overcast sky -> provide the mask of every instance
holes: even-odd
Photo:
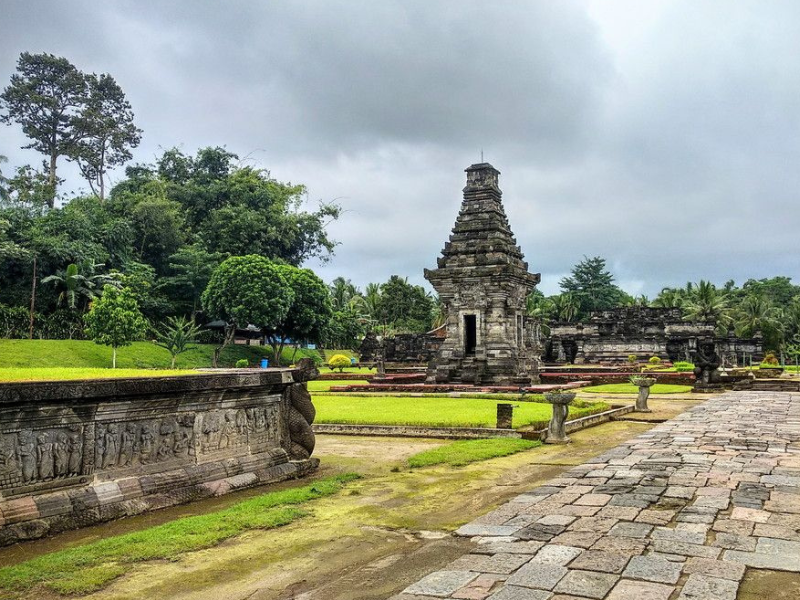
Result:
[[[111,73],[127,94],[144,135],[134,161],[152,162],[161,149],[177,145],[190,154],[205,145],[223,145],[281,180],[307,184],[310,202],[337,200],[346,212],[329,230],[340,245],[328,265],[307,264],[328,281],[340,275],[362,285],[398,274],[423,284],[422,268],[433,268],[459,209],[466,167],[484,157],[500,170],[506,212],[532,271],[542,273],[541,290],[556,294],[559,280],[583,256],[603,255],[622,288],[654,297],[661,287],[704,278],[720,283],[785,274],[800,280],[800,2],[787,1],[611,0],[502,2],[370,1],[261,2],[5,0],[0,11],[0,85],[6,85],[21,51],[48,52],[66,57],[81,70]],[[1,126],[0,149],[12,165],[41,162],[36,153],[18,149],[26,142],[18,127]],[[81,187],[73,165],[60,163],[69,189]]]

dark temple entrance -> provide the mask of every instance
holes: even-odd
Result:
[[[477,341],[476,322],[476,315],[464,315],[465,348],[465,353],[468,355],[474,355],[476,350]]]

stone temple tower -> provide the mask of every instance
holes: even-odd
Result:
[[[527,264],[511,230],[501,202],[502,194],[498,185],[499,171],[486,162],[466,168],[467,179],[462,205],[451,235],[442,252],[435,270],[425,270],[425,277],[436,290],[447,312],[446,337],[428,371],[428,381],[502,385],[526,384],[538,376],[538,330],[535,323],[525,316],[526,298],[540,280],[540,275],[529,273]]]

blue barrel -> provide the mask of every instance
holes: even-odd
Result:
[[[357,361],[356,362],[356,358],[352,357],[351,358],[351,365],[356,365]]]
[[[267,358],[262,358],[260,362],[260,366],[263,370],[264,369],[268,368],[269,364],[269,362]]]

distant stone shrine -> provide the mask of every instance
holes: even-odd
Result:
[[[763,356],[763,338],[760,333],[749,339],[738,338],[732,334],[720,337],[715,335],[716,323],[711,321],[703,322],[691,322],[685,321],[679,308],[626,307],[593,312],[584,323],[556,323],[551,326],[550,336],[545,345],[545,358],[546,362],[578,364],[627,363],[629,355],[634,355],[641,361],[653,356],[674,361],[691,361],[701,339],[713,338],[718,352],[728,365],[746,364],[747,360],[760,361]]]
[[[502,385],[527,384],[538,377],[538,330],[535,322],[526,316],[526,298],[540,280],[540,275],[529,273],[521,249],[517,245],[502,205],[498,179],[500,172],[488,163],[479,163],[466,168],[467,177],[462,206],[451,235],[442,252],[435,270],[425,270],[425,277],[436,290],[447,312],[446,337],[429,369],[428,381]]]
[[[67,530],[251,486],[300,476],[313,470],[319,462],[310,456],[315,442],[312,428],[315,412],[305,382],[318,374],[312,363],[302,361],[298,368],[224,372],[191,376],[10,383],[0,383],[0,546]]]

